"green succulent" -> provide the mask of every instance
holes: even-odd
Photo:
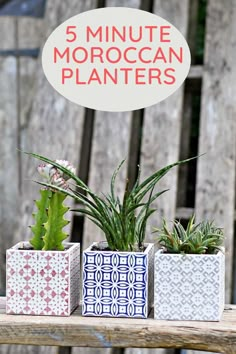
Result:
[[[51,187],[47,187],[40,190],[40,198],[35,201],[36,207],[36,211],[33,216],[35,222],[31,229],[33,236],[29,241],[35,250],[64,250],[63,242],[68,236],[62,229],[70,222],[63,217],[69,209],[69,208],[64,205],[64,200],[66,199],[66,195],[55,189],[58,186],[63,187],[64,189],[68,188],[67,177],[56,168],[50,164],[42,164],[38,166],[38,173],[42,176],[50,183]],[[57,160],[57,163],[65,167],[73,173],[76,171],[69,162],[62,160]]]
[[[167,191],[164,190],[157,193],[153,193],[154,188],[160,179],[165,176],[167,172],[175,166],[182,164],[196,158],[196,157],[174,163],[163,168],[152,175],[140,183],[140,170],[134,186],[130,189],[127,181],[122,200],[115,192],[115,184],[117,175],[124,162],[122,161],[111,177],[110,188],[110,194],[99,196],[92,191],[80,178],[75,175],[74,171],[62,165],[43,156],[31,153],[28,154],[46,163],[51,165],[62,173],[64,177],[73,179],[76,184],[69,184],[69,188],[65,188],[63,184],[52,185],[50,181],[46,183],[42,182],[36,182],[48,188],[52,188],[57,191],[73,198],[78,203],[83,206],[74,210],[86,216],[103,231],[110,249],[114,251],[130,251],[143,250],[147,220],[155,211],[150,205],[162,194]]]
[[[212,221],[203,221],[198,224],[194,224],[195,218],[194,214],[190,219],[187,225],[186,230],[179,221],[175,220],[173,223],[173,227],[171,230],[168,228],[166,220],[163,220],[162,227],[161,229],[155,229],[154,232],[158,232],[158,236],[157,239],[160,245],[165,247],[168,253],[174,253],[197,254],[216,254],[223,244],[224,236],[222,228],[216,227]]]

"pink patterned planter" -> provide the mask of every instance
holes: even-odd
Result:
[[[80,265],[80,245],[77,243],[65,243],[65,247],[69,247],[64,251],[47,251],[23,250],[18,249],[23,245],[30,247],[28,242],[22,242],[7,250],[7,284],[6,295],[7,299],[6,306],[6,314],[13,314],[41,315],[62,316],[69,316],[79,303],[79,287]]]

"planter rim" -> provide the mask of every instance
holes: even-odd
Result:
[[[156,251],[155,256],[160,256],[158,255],[166,256],[183,257],[185,258],[190,257],[204,257],[215,256],[224,255],[225,248],[223,246],[220,251],[219,249],[218,252],[215,254],[190,254],[172,253],[168,253],[164,252],[164,248],[162,248]]]
[[[19,242],[13,246],[7,249],[9,250],[6,251],[15,250],[13,251],[24,252],[29,252],[46,253],[48,252],[53,253],[67,253],[73,249],[78,245],[80,245],[80,243],[70,242],[63,242],[63,243],[65,247],[68,246],[68,248],[62,251],[56,250],[43,250],[25,249],[19,249],[19,246],[25,245],[28,246],[30,245],[30,242],[28,241],[22,241],[20,242]]]
[[[140,254],[144,255],[148,254],[151,249],[154,245],[154,243],[144,243],[144,246],[146,246],[146,248],[144,252],[138,251],[130,252],[132,251],[111,251],[95,250],[91,250],[92,247],[101,243],[107,245],[109,244],[105,241],[101,241],[99,242],[93,242],[88,248],[83,251],[86,252],[103,252],[107,254]]]

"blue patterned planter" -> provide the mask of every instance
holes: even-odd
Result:
[[[147,244],[145,252],[121,252],[99,251],[91,251],[92,246],[98,244],[95,243],[83,252],[83,305],[82,314],[85,316],[97,316],[124,317],[147,318],[150,308],[153,303],[153,280],[154,244]]]

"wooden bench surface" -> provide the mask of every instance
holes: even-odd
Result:
[[[5,298],[0,298],[0,344],[22,344],[43,345],[66,346],[95,347],[122,347],[126,348],[130,347],[149,348],[182,348],[200,350],[205,350],[230,354],[236,353],[236,305],[226,305],[222,321],[218,322],[202,322],[158,321],[153,319],[153,314],[151,314],[149,319],[129,319],[115,318],[81,317],[81,309],[76,310],[71,317],[30,316],[14,315],[5,315]]]

